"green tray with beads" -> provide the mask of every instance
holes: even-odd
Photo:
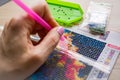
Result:
[[[57,0],[46,0],[50,9],[51,12],[53,16],[58,23],[63,26],[68,27],[72,26],[72,25],[77,23],[81,21],[83,17],[84,12],[83,11],[79,4],[74,3],[70,2],[63,1]]]

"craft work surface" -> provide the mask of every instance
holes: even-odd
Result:
[[[120,7],[119,2],[120,4],[120,0],[94,0],[92,1],[101,2],[106,2],[112,4],[112,8],[109,20],[108,21],[107,30],[111,31],[120,32],[120,20],[119,20],[120,18],[119,13],[120,15],[120,10],[118,10]],[[16,16],[22,13],[25,13],[22,9],[17,6],[12,2],[5,4],[4,6],[0,7],[0,25],[4,25],[5,23],[6,22],[11,18],[14,16]],[[113,69],[110,75],[108,80],[119,80],[120,78],[119,74],[120,72],[120,56],[119,56]],[[65,0],[67,1],[74,2],[81,5],[81,6],[84,11],[84,15],[86,12],[88,7],[91,0]],[[85,63],[78,62],[76,63],[75,62],[75,66],[76,64],[82,66],[79,68],[83,68],[81,67],[85,68],[86,67],[89,74],[89,70],[92,68],[88,66],[87,67]],[[40,0],[23,0],[24,2],[31,6],[32,5],[38,1]],[[58,57],[56,56],[51,56],[54,57],[56,59],[57,59],[61,57],[61,55],[58,55]],[[90,55],[87,56],[89,56],[95,60],[98,58]],[[83,77],[85,76],[86,78],[87,73],[86,75],[80,75],[82,74],[82,70],[81,73],[78,75]],[[71,75],[65,75],[68,77]],[[59,73],[58,75],[62,74],[63,73]],[[61,65],[61,63],[57,64],[60,65]],[[78,70],[78,67],[75,68]],[[62,69],[61,67],[60,69]],[[77,76],[76,77],[77,79]]]

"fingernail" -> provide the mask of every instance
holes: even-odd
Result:
[[[60,27],[57,29],[57,33],[58,32],[61,37],[64,32],[64,28],[62,27]]]

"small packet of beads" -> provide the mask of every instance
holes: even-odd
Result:
[[[111,4],[107,3],[103,3],[95,2],[91,1],[89,6],[88,9],[87,13],[86,14],[85,19],[82,25],[82,27],[86,27],[91,31],[89,32],[100,34],[104,34],[105,32],[105,30],[107,26],[108,19],[110,15],[111,9]]]

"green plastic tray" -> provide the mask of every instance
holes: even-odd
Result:
[[[68,2],[57,0],[46,0],[50,9],[53,16],[60,25],[65,26],[71,26],[75,23],[79,22],[82,18],[84,13],[83,12],[83,11],[80,6],[79,4]]]

